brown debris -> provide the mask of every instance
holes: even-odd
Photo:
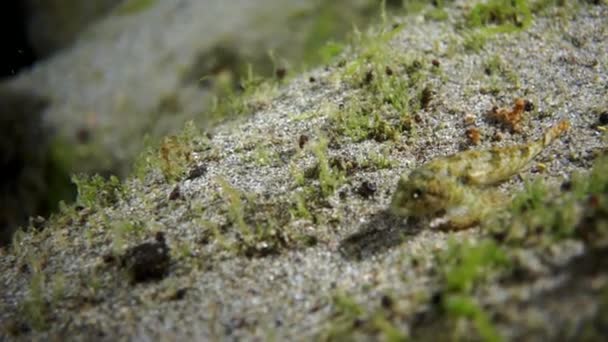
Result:
[[[304,146],[308,143],[309,139],[308,135],[302,134],[301,136],[300,134],[298,141],[298,145],[300,148],[300,149],[304,148]]]
[[[176,185],[170,193],[168,199],[172,201],[175,200],[179,199],[182,197],[179,185]]]
[[[287,74],[287,69],[283,67],[279,67],[275,72],[275,74],[278,80],[283,80]]]
[[[365,77],[363,83],[365,85],[369,85],[374,79],[374,74],[372,70],[370,70],[366,72]]]
[[[479,145],[481,141],[482,136],[481,132],[477,126],[475,124],[475,116],[471,114],[466,114],[464,117],[464,121],[465,125],[467,128],[465,132],[470,144],[475,145]]]
[[[192,180],[200,177],[207,173],[207,166],[204,164],[199,164],[190,170],[186,179],[188,180]]]
[[[513,108],[495,107],[490,111],[489,115],[491,119],[495,120],[511,130],[512,132],[516,133],[520,133],[522,130],[521,124],[523,119],[523,114],[527,108],[530,108],[529,101],[519,98],[517,98],[514,103]]]
[[[471,127],[466,130],[466,135],[468,138],[471,144],[475,145],[479,145],[481,141],[481,133],[477,127]]]
[[[158,280],[162,278],[168,273],[170,261],[170,252],[165,240],[163,232],[158,232],[155,237],[155,241],[143,243],[128,249],[121,258],[121,266],[128,271],[130,278],[132,284],[154,280]]]

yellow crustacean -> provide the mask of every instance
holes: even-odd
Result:
[[[402,176],[393,195],[391,209],[396,214],[402,216],[436,218],[430,225],[451,229],[463,229],[479,223],[481,219],[491,211],[500,200],[500,196],[495,192],[488,190],[490,186],[506,180],[516,174],[565,131],[570,127],[568,121],[562,121],[546,131],[542,138],[527,144],[478,151],[471,150],[434,160],[414,170],[406,176]]]

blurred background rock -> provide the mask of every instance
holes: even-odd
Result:
[[[22,9],[24,13],[25,24],[28,40],[31,45],[34,52],[38,58],[46,57],[63,48],[68,46],[77,38],[78,34],[96,20],[106,14],[114,7],[122,1],[120,0],[91,0],[87,1],[73,0],[23,0]]]

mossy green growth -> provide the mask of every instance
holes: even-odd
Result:
[[[477,285],[489,280],[494,275],[500,274],[509,268],[510,261],[505,251],[490,239],[485,239],[477,243],[459,243],[450,239],[448,248],[439,258],[443,269],[444,289],[444,295],[442,299],[442,308],[452,320],[466,319],[472,323],[480,337],[485,341],[500,341],[501,337],[484,311],[479,306],[471,295]],[[462,334],[456,329],[452,332],[458,337]]]
[[[530,9],[528,0],[490,0],[488,1],[479,3],[473,7],[467,16],[467,26],[471,28],[483,27],[490,28],[495,32],[507,32],[528,27],[532,21],[532,14]]]
[[[107,179],[106,179],[99,175],[90,176],[82,174],[82,175],[72,177],[72,181],[77,187],[78,196],[77,197],[77,203],[83,206],[91,208],[98,208],[110,206],[118,201],[121,197],[123,193],[123,187],[121,181],[115,176],[111,176]]]
[[[389,154],[384,152],[378,153],[372,152],[364,159],[359,163],[362,168],[371,167],[378,169],[391,169],[395,165],[395,161],[386,156]]]
[[[220,177],[217,181],[221,188],[221,197],[224,199],[228,225],[236,230],[222,232],[228,237],[232,235],[233,239],[222,237],[221,239],[228,250],[248,257],[261,257],[277,253],[289,247],[296,247],[301,243],[306,242],[306,238],[288,230],[288,224],[290,219],[288,204],[269,202],[264,202],[252,194],[247,194],[242,192]]]
[[[429,5],[430,1],[424,0],[404,0],[402,1],[405,12],[405,13],[409,14],[413,14],[418,13],[422,11]],[[436,4],[439,8],[443,5],[443,1],[434,1],[430,3],[436,3]]]
[[[292,208],[290,211],[291,215],[295,218],[299,218],[303,219],[312,220],[313,216],[309,210],[304,196],[300,193],[295,193],[293,200],[294,203]]]
[[[250,234],[250,228],[245,222],[245,212],[242,197],[241,199],[242,194],[235,188],[226,181],[221,178],[217,180],[221,187],[222,191],[222,195],[224,199],[227,203],[227,208],[228,218],[231,223],[239,230],[242,235],[247,236]]]
[[[332,109],[329,114],[330,131],[336,133],[337,137],[344,136],[357,142],[363,140],[372,139],[381,142],[390,140],[397,141],[402,133],[412,128],[412,114],[428,106],[431,99],[429,96],[432,92],[425,82],[430,72],[425,64],[414,54],[399,52],[391,48],[389,42],[399,30],[394,29],[386,32],[365,34],[359,34],[359,44],[362,48],[351,61],[347,62],[337,73],[341,80],[349,86],[356,89],[353,96],[340,105]]]
[[[263,54],[249,55],[238,46],[220,46],[208,56],[201,57],[202,66],[195,68],[193,81],[198,82],[207,78],[212,79],[214,85],[212,91],[215,95],[210,107],[205,115],[205,119],[211,119],[212,123],[255,111],[267,105],[271,97],[275,94],[277,85],[288,75],[297,75],[297,71],[328,63],[341,54],[352,35],[352,27],[367,27],[378,18],[378,11],[386,15],[387,11],[379,10],[378,2],[373,0],[355,1],[339,0],[335,1],[315,1],[306,9],[295,11],[289,15],[286,30],[293,31],[288,40],[282,39],[288,44],[280,44],[267,54],[263,48]],[[402,9],[404,4],[399,1],[390,1],[385,8],[390,12]],[[210,68],[207,64],[209,60],[230,61]]]
[[[279,157],[275,151],[273,151],[271,147],[266,145],[262,143],[259,143],[254,150],[252,154],[249,159],[259,166],[271,166],[280,161]]]
[[[122,220],[111,223],[112,239],[112,245],[113,251],[115,255],[119,255],[127,245],[127,241],[132,238],[142,238],[145,231],[145,227],[143,222],[134,220]]]
[[[352,338],[354,334],[354,327],[355,323],[364,312],[363,308],[352,298],[341,292],[335,293],[332,299],[334,310],[334,314],[329,323],[327,330],[323,332],[321,340],[328,341],[332,341],[347,340]]]
[[[323,45],[318,51],[319,58],[322,63],[328,63],[333,60],[337,57],[343,52],[345,48],[345,44],[332,41],[329,41]]]
[[[559,188],[546,185],[543,181],[539,180],[525,184],[525,189],[513,198],[511,205],[484,224],[481,230],[489,234],[479,242],[459,244],[450,240],[448,248],[438,259],[442,269],[444,288],[441,304],[443,310],[451,321],[465,319],[474,326],[481,339],[489,341],[498,341],[502,339],[493,324],[488,312],[483,309],[474,296],[476,287],[502,276],[508,275],[511,269],[510,246],[518,247],[522,246],[543,247],[554,245],[556,241],[566,238],[580,238],[592,248],[605,248],[608,244],[608,157],[603,156],[596,160],[590,173],[585,175],[575,174]],[[469,336],[467,332],[458,330],[461,325],[455,324],[453,334],[458,338]]]
[[[50,303],[47,299],[45,294],[47,285],[46,277],[41,268],[40,261],[36,256],[32,257],[29,265],[32,272],[27,297],[19,304],[19,314],[27,323],[32,328],[39,331],[47,329],[49,325],[50,307]]]
[[[526,184],[524,191],[516,194],[509,206],[484,223],[483,230],[488,231],[506,243],[518,245],[543,245],[548,246],[557,241],[578,236],[588,239],[590,234],[594,236],[595,242],[602,241],[608,242],[608,199],[608,157],[603,156],[595,161],[594,166],[589,174],[575,174],[560,187],[546,185],[543,181],[537,180]]]
[[[461,293],[466,294],[471,292],[477,283],[483,281],[499,270],[509,266],[509,260],[505,252],[492,239],[486,239],[476,243],[459,243],[454,240],[450,240],[448,248],[440,257],[440,263],[442,264],[446,290],[451,293]]]
[[[193,166],[193,157],[195,153],[199,153],[202,159],[213,158],[213,152],[209,140],[197,127],[192,121],[188,121],[185,125],[182,131],[177,135],[167,136],[161,141],[159,146],[148,146],[140,155],[135,162],[133,174],[136,178],[142,179],[149,173],[155,171],[160,170],[167,181],[175,181],[184,177],[190,166]]]
[[[341,72],[343,80],[352,87],[362,89],[363,99],[372,106],[378,108],[385,103],[400,113],[409,112],[412,98],[409,94],[417,92],[421,86],[428,71],[425,64],[415,54],[405,53],[391,47],[390,42],[400,30],[395,28],[389,31],[377,33],[359,34],[358,44],[363,49],[357,53],[355,58],[346,64]]]
[[[451,319],[466,319],[472,322],[481,340],[489,342],[498,342],[503,340],[502,336],[498,332],[493,324],[487,314],[472,297],[464,295],[449,295],[443,302],[443,308]],[[457,326],[452,335],[455,340],[463,340],[471,337],[467,331],[459,331]]]
[[[448,2],[452,2],[452,0],[436,0],[431,2],[429,7],[429,1],[404,1],[404,6],[407,6],[407,3],[411,3],[420,2],[425,5],[427,5],[427,9],[424,13],[424,17],[428,20],[443,21],[448,18],[448,13],[445,8],[445,6]]]
[[[380,308],[371,311],[367,310],[356,302],[353,298],[342,292],[337,292],[332,299],[334,312],[325,331],[322,332],[320,339],[324,341],[343,341],[369,339],[377,339],[394,342],[401,341],[408,341],[409,335],[394,325],[394,315],[388,309]]]
[[[46,186],[45,204],[40,214],[45,215],[49,212],[54,212],[58,210],[59,202],[64,201],[70,203],[74,201],[77,195],[77,191],[72,174],[76,171],[84,173],[91,173],[92,169],[99,170],[109,170],[115,167],[108,156],[107,151],[103,151],[98,142],[79,143],[75,144],[64,137],[57,136],[52,138],[47,150],[48,156],[44,179]]]
[[[604,155],[595,161],[594,166],[589,176],[578,175],[572,179],[573,189],[570,195],[572,199],[564,202],[567,204],[573,207],[564,209],[574,214],[579,214],[579,220],[572,229],[574,233],[577,237],[581,238],[591,246],[602,247],[608,246],[608,156]],[[577,210],[576,204],[582,209]]]
[[[463,33],[463,39],[464,37],[463,45],[466,50],[474,52],[478,52],[482,50],[491,35],[486,32],[482,30],[483,31],[467,31]]]
[[[489,0],[491,1],[481,2],[474,6],[466,16],[466,20],[465,25],[466,29],[463,33],[464,39],[463,45],[465,49],[475,52],[482,50],[486,42],[494,35],[498,33],[507,33],[525,29],[531,25],[533,19],[528,0]]]
[[[357,142],[369,139],[375,140],[379,142],[390,140],[394,141],[398,139],[400,135],[398,129],[381,116],[378,112],[371,108],[366,108],[355,101],[351,101],[343,110],[339,109],[330,117],[337,133],[348,137]]]
[[[573,182],[576,198],[583,198],[588,195],[595,195],[608,194],[608,155],[605,155],[598,158],[594,163],[593,167],[589,176],[585,177],[578,175],[574,177]]]
[[[180,136],[171,136],[164,138],[159,151],[160,163],[161,169],[164,175],[167,180],[176,180],[184,175],[188,166],[192,160],[192,149],[190,145],[193,142],[189,139],[191,135],[185,132]]]
[[[317,143],[312,145],[311,149],[317,160],[316,168],[317,172],[320,190],[323,197],[329,197],[339,186],[343,184],[345,180],[345,176],[343,172],[330,166],[327,151],[327,141],[325,138],[321,138]]]
[[[216,123],[228,119],[233,118],[265,108],[277,92],[278,88],[278,84],[276,80],[269,78],[265,78],[255,73],[252,65],[248,63],[244,75],[238,83],[238,88],[233,86],[234,81],[228,80],[221,81],[221,78],[216,82],[219,87],[216,92],[204,117],[212,123]],[[226,74],[231,79],[231,74]]]
[[[503,238],[509,243],[518,244],[550,244],[558,240],[573,236],[574,230],[580,217],[580,207],[574,196],[567,194],[560,196],[555,196],[555,189],[549,189],[540,179],[526,185],[525,190],[515,196],[510,207],[505,211],[496,215],[487,225],[490,231]]]

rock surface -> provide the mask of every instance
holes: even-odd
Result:
[[[220,125],[211,137],[190,128],[180,135],[166,139],[158,150],[144,155],[145,166],[121,186],[97,184],[92,192],[82,186],[78,205],[65,208],[40,232],[19,233],[13,247],[0,258],[0,317],[6,334],[23,340],[57,338],[113,340],[120,338],[177,340],[182,339],[262,339],[293,340],[385,337],[438,340],[447,338],[518,339],[599,338],[605,331],[607,281],[605,233],[608,184],[600,162],[591,174],[594,157],[606,151],[605,128],[598,123],[605,107],[608,78],[608,4],[581,2],[539,10],[527,27],[487,37],[481,49],[461,23],[473,6],[469,1],[454,1],[439,22],[435,12],[394,19],[401,25],[372,32],[328,67],[313,70],[280,87],[273,99],[250,117]],[[523,172],[497,189],[507,196],[525,189],[532,194],[516,207],[519,215],[496,216],[499,230],[493,232],[491,222],[460,232],[432,230],[426,222],[393,216],[387,209],[399,176],[430,160],[469,148],[479,149],[523,143],[539,137],[547,127],[562,119],[570,120],[571,130],[547,149]],[[168,275],[159,280],[135,285],[104,255],[120,255],[162,231],[172,257]],[[512,132],[486,118],[494,106],[509,108],[517,97],[530,101],[520,132]],[[483,134],[478,146],[472,146],[467,131],[473,125]],[[575,173],[598,183],[583,190]],[[528,185],[541,178],[549,189],[542,191]],[[569,229],[555,232],[552,225]],[[410,106],[401,112],[396,105]],[[152,89],[164,88],[161,81]]]

